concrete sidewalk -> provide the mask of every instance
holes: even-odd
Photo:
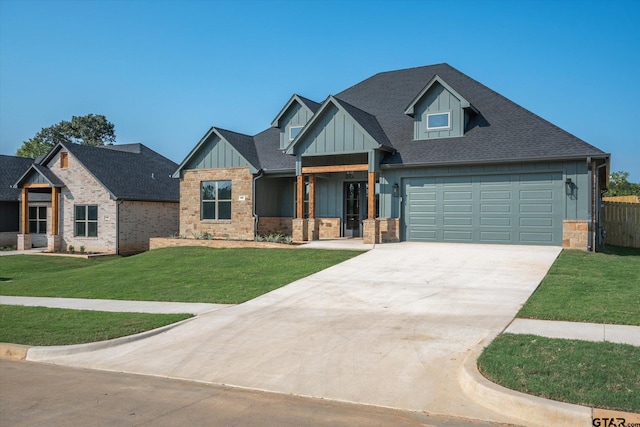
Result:
[[[139,301],[110,300],[98,299],[59,298],[37,297],[0,296],[0,304],[44,307],[115,312],[129,312],[163,314],[189,313],[197,315],[226,308],[233,305],[221,304],[193,303],[171,302]]]
[[[93,299],[61,298],[4,296],[0,296],[0,304],[72,309],[117,312],[130,312],[164,314],[187,313],[198,315],[234,306],[231,304],[217,304],[195,303],[139,301]],[[552,338],[571,339],[599,342],[607,342],[628,344],[640,347],[640,326],[587,323],[515,318],[506,329],[504,333],[521,334],[529,334]]]

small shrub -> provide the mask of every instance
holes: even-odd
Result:
[[[201,237],[203,240],[212,240],[213,238],[213,234],[209,232],[206,232],[202,234]]]
[[[72,245],[71,244],[68,248],[69,253],[74,254],[75,252],[75,247]]]
[[[80,249],[80,253],[83,254],[85,253],[85,246],[81,246]]]
[[[284,237],[283,242],[283,243],[287,244],[291,244],[293,243],[293,239],[292,236],[288,236],[288,235]]]
[[[257,242],[263,242],[265,240],[263,236],[257,235],[256,235],[254,239]]]

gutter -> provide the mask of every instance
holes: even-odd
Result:
[[[528,158],[524,159],[520,158],[504,159],[485,159],[461,161],[424,162],[416,163],[381,163],[380,167],[384,169],[395,169],[416,167],[431,166],[467,165],[488,164],[519,163],[530,163],[544,161],[567,161],[571,160],[580,161],[585,159],[585,155],[581,156],[562,156],[546,157]],[[608,159],[611,154],[604,153],[597,156],[588,156],[587,159]]]
[[[608,189],[603,192],[599,187],[599,179],[600,169],[609,165],[609,158],[606,158],[604,163],[596,167],[596,174],[595,178],[596,182],[596,187],[594,188],[594,192],[597,197],[596,203],[596,230],[595,251],[597,252],[602,242],[603,234],[601,217],[601,213],[602,209],[601,206],[602,196]]]
[[[258,231],[258,224],[259,218],[256,212],[257,201],[256,200],[256,181],[264,176],[264,171],[260,168],[257,175],[253,177],[252,196],[253,211],[254,223],[254,239],[257,235]]]

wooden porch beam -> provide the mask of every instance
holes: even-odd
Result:
[[[354,164],[352,165],[344,165],[322,166],[311,166],[302,168],[302,174],[323,173],[341,172],[360,171],[368,171],[368,164]]]
[[[52,187],[51,191],[52,203],[52,216],[51,235],[58,235],[58,226],[59,204],[58,195],[59,193],[57,187]]]
[[[29,234],[28,219],[28,188],[23,187],[22,191],[21,208],[21,212],[22,216],[21,220],[22,224],[22,229],[21,227],[22,234]]]
[[[368,219],[375,219],[376,214],[375,209],[376,205],[375,204],[375,192],[376,172],[369,172],[368,175]]]
[[[304,175],[300,174],[302,175],[297,176],[297,199],[296,214],[296,218],[300,218],[300,219],[304,217]]]
[[[51,186],[50,184],[46,183],[27,183],[23,185],[23,188],[50,188]]]
[[[309,218],[316,218],[315,199],[316,176],[317,175],[313,174],[312,173],[309,177]]]

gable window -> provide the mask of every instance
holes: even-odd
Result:
[[[201,219],[224,220],[231,220],[232,185],[232,181],[202,181],[201,202]]]
[[[29,233],[38,234],[45,234],[47,227],[47,207],[29,207]]]
[[[289,140],[291,141],[297,137],[297,136],[301,131],[303,127],[304,126],[291,126],[289,129]]]
[[[61,152],[60,155],[60,165],[61,169],[67,169],[68,167],[68,153],[66,152]]]
[[[75,205],[75,220],[74,235],[77,237],[98,237],[98,205]]]
[[[450,129],[450,111],[445,113],[437,113],[427,114],[426,120],[427,128],[429,131],[433,130]]]

